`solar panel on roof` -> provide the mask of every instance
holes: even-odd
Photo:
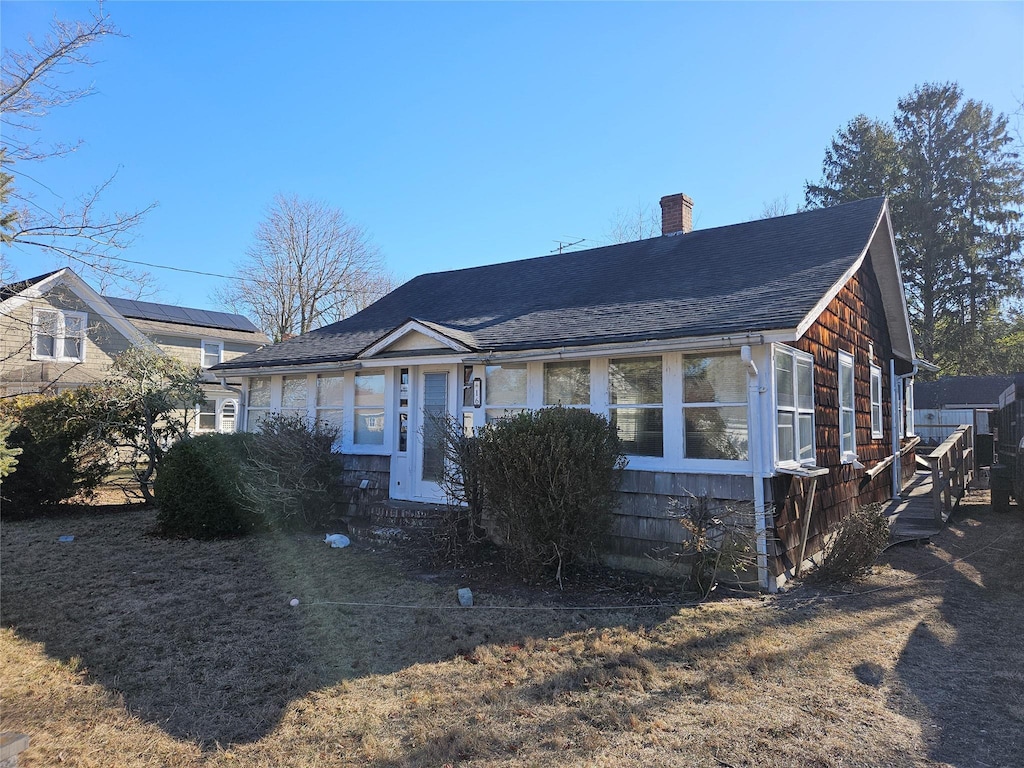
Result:
[[[208,327],[249,332],[258,332],[258,328],[244,316],[221,312],[113,297],[104,297],[116,310],[126,317],[195,326]]]

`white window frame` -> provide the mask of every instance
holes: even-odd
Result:
[[[838,389],[839,445],[842,463],[854,463],[858,460],[856,444],[856,375],[855,356],[839,349],[837,363]],[[849,443],[844,443],[843,426],[843,419],[844,413],[848,413],[852,422],[850,433],[851,438]],[[844,397],[848,387],[852,406],[844,406]],[[848,374],[844,376],[844,369],[848,369]]]
[[[617,410],[635,410],[658,411],[662,416],[662,431],[661,452],[657,454],[627,454],[631,463],[634,459],[647,460],[653,460],[663,463],[667,460],[668,441],[666,437],[665,423],[666,381],[668,364],[665,355],[650,356],[633,354],[607,359],[608,415],[610,421]],[[612,403],[612,385],[610,369],[615,363],[641,361],[652,361],[657,360],[661,371],[661,398],[659,402],[630,403],[622,402]]]
[[[750,425],[747,399],[732,401],[714,401],[704,402],[695,400],[691,401],[687,399],[686,384],[686,374],[687,358],[699,359],[710,357],[732,357],[737,360],[741,360],[739,351],[728,350],[715,352],[684,353],[681,357],[680,381],[682,398],[682,455],[684,460],[695,461],[733,461],[739,463],[748,462],[750,457]],[[688,455],[686,450],[687,440],[686,427],[687,409],[720,409],[723,408],[742,408],[746,427],[747,455],[741,459],[713,458],[697,457]],[[741,381],[741,386],[745,391],[747,383],[744,377]]]
[[[219,431],[219,423],[220,401],[215,398],[204,398],[205,399],[196,404],[194,420],[195,425],[194,432],[197,434],[211,434]],[[213,426],[209,428],[203,428],[201,425],[201,419],[202,415],[213,416]],[[212,410],[204,410],[204,406],[208,403],[213,403]]]
[[[484,367],[483,388],[483,403],[485,415],[485,422],[489,423],[503,417],[531,410],[529,402],[530,397],[531,367],[528,363],[507,362],[509,363],[493,363]],[[523,370],[526,377],[522,402],[500,402],[496,399],[491,400],[491,389],[488,382],[493,375],[492,369],[498,368]]]
[[[914,390],[915,382],[913,378],[908,378],[904,380],[904,417],[901,422],[904,426],[905,436],[911,437],[916,435],[916,428],[914,416]]]
[[[776,466],[787,467],[812,466],[816,464],[816,412],[814,370],[814,358],[812,354],[781,344],[773,345],[772,356],[773,439]],[[776,358],[781,355],[791,358],[793,375],[793,406],[783,406],[779,404]],[[793,454],[789,456],[780,456],[779,434],[779,412],[792,413],[793,431]],[[800,382],[798,360],[808,363],[811,377],[810,390],[812,399],[810,409],[799,405]],[[801,447],[799,436],[800,416],[810,417],[811,421],[809,457],[800,459]]]
[[[31,360],[63,362],[85,362],[88,317],[87,313],[75,311],[50,308],[44,309],[40,308],[33,311],[32,329],[30,355]],[[56,315],[55,331],[54,335],[44,334],[54,339],[54,355],[41,355],[37,353],[36,341],[39,335],[43,322],[43,315]],[[79,349],[81,353],[77,356],[64,356],[64,343],[67,337],[67,318],[76,318],[80,324]]]
[[[224,342],[220,340],[208,339],[202,339],[200,346],[200,368],[206,369],[223,361]],[[217,346],[217,362],[212,364],[208,365],[206,361],[207,350],[206,349],[207,345],[213,345]]]
[[[217,400],[217,431],[223,433],[231,433],[237,431],[239,414],[239,404],[237,400],[232,398],[226,398]],[[233,408],[232,427],[230,431],[226,430],[224,424],[225,418],[224,411],[229,406]]]
[[[872,439],[880,439],[884,437],[882,396],[882,369],[878,366],[872,363],[870,367],[871,397],[871,431]]]

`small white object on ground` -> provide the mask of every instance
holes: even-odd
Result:
[[[349,546],[350,540],[348,537],[342,534],[326,534],[324,542],[329,543],[332,548],[341,548]]]
[[[290,606],[295,607],[297,607],[300,603],[300,602],[298,598],[292,598],[290,601]]]
[[[473,595],[470,588],[460,588],[458,591],[458,598],[460,605],[468,607],[473,606]]]
[[[74,535],[62,535],[58,537],[58,542],[65,543],[69,543],[74,541]]]

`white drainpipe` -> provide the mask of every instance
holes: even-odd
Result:
[[[764,487],[765,474],[763,470],[762,449],[763,445],[761,409],[761,389],[758,376],[758,369],[752,358],[750,347],[745,345],[741,349],[741,359],[748,367],[748,419],[751,438],[749,442],[752,473],[754,504],[754,521],[758,578],[761,589],[768,591],[775,591],[775,584],[768,571],[767,538],[767,528]]]

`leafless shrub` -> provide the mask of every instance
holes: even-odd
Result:
[[[821,565],[810,575],[813,581],[827,584],[848,582],[864,575],[889,541],[890,533],[887,519],[882,514],[881,504],[872,504],[857,509],[841,522],[834,537],[825,552]]]
[[[330,450],[338,437],[338,428],[322,422],[310,423],[301,416],[275,414],[262,421],[256,438],[246,445],[249,460],[241,464],[239,486],[243,506],[272,528],[281,529],[312,528],[330,519],[334,512],[341,472],[340,456]]]
[[[751,510],[710,499],[706,495],[698,496],[690,494],[686,500],[672,499],[671,504],[680,523],[689,536],[682,546],[681,557],[689,561],[689,586],[706,598],[717,584],[721,575],[728,573],[735,578],[748,569],[756,566],[756,548],[753,541],[753,522]]]
[[[484,496],[481,474],[481,440],[473,435],[467,435],[462,424],[448,415],[431,420],[430,429],[433,436],[442,442],[444,458],[443,474],[440,483],[445,493],[448,508],[445,516],[434,532],[433,539],[435,555],[441,562],[457,566],[465,560],[469,551],[486,540],[486,533],[482,523]]]

